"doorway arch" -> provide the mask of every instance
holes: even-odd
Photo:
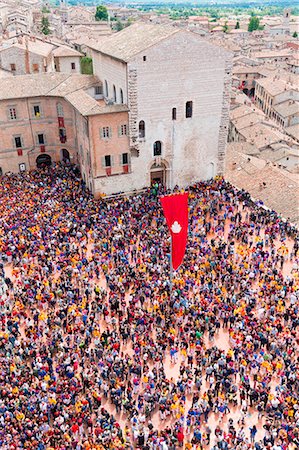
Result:
[[[37,168],[40,168],[46,166],[50,166],[52,163],[52,159],[50,155],[46,154],[40,154],[36,159],[36,164]]]
[[[166,165],[162,162],[158,163],[156,162],[151,166],[150,171],[150,182],[151,186],[152,184],[157,182],[163,184],[165,187],[167,184],[167,170]]]
[[[65,162],[69,162],[70,160],[70,154],[68,150],[64,148],[63,149],[62,148],[60,152],[61,154],[61,161]]]

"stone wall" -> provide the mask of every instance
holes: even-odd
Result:
[[[231,55],[219,47],[209,44],[193,33],[182,31],[141,53],[130,61],[127,68],[128,78],[130,138],[132,173],[115,179],[109,178],[101,181],[102,189],[108,194],[142,188],[151,184],[151,169],[165,168],[165,181],[168,186],[178,185],[183,187],[197,181],[223,173],[229,118],[229,106],[231,75]],[[155,141],[162,141],[162,155],[154,158],[153,148]],[[110,68],[101,68],[99,73],[95,67],[95,73],[101,77],[103,73],[108,78],[114,67],[114,62]],[[193,101],[193,113],[191,118],[186,118],[186,101]],[[138,125],[142,119],[145,123],[145,138],[139,138]],[[172,120],[172,108],[176,108],[176,120]]]
[[[229,103],[231,76],[231,59],[228,53],[202,40],[192,33],[181,32],[142,53],[129,64],[129,71],[136,69],[138,110],[137,125],[141,119],[145,121],[145,139],[138,140],[139,158],[132,158],[132,166],[135,176],[133,182],[134,188],[138,189],[150,184],[150,168],[158,161],[153,154],[154,141],[162,141],[162,159],[167,170],[166,181],[168,186],[177,184],[182,186],[223,173],[223,168],[229,117]],[[186,101],[192,101],[193,107],[192,118],[185,118]],[[176,120],[172,120],[172,108],[176,108]]]
[[[218,156],[217,175],[224,175],[225,153],[227,142],[228,133],[229,125],[229,119],[230,97],[231,80],[232,66],[232,60],[228,59],[225,66],[224,80],[223,99],[222,106],[221,121],[219,129],[218,150]]]
[[[72,74],[81,73],[80,64],[80,58],[79,56],[75,56],[73,57],[63,57],[55,58],[55,62],[58,70],[59,72]],[[76,64],[75,65],[75,69],[72,69],[72,63]]]
[[[0,67],[6,70],[11,70],[11,64],[15,64],[16,69],[15,74],[18,75],[22,75],[26,74],[26,50],[12,46],[0,52]],[[33,66],[34,64],[38,65],[39,72],[45,72],[44,65],[46,61],[47,70],[48,72],[53,71],[52,57],[46,58],[40,55],[30,52],[28,53],[29,61],[29,67],[30,73],[34,73],[34,69]]]

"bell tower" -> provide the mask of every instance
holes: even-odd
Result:
[[[67,0],[59,0],[59,9],[61,17],[63,22],[67,22],[68,20],[68,9]]]
[[[283,12],[283,24],[285,27],[289,27],[290,17],[291,13],[291,9],[289,8],[285,8]]]

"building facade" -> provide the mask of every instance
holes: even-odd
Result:
[[[51,161],[59,161],[66,157],[70,160],[76,162],[76,157],[73,110],[69,104],[61,98],[39,97],[19,99],[12,98],[1,102],[0,115],[0,132],[1,138],[0,161],[0,165],[2,173],[9,171],[15,172],[33,169],[44,162]],[[61,115],[60,124],[57,115]]]
[[[0,89],[1,98],[0,105],[0,173],[28,171],[43,165],[61,161],[79,164],[83,178],[90,190],[96,195],[103,193],[94,191],[94,180],[98,177],[107,177],[119,174],[126,174],[130,172],[129,140],[128,135],[128,113],[126,105],[112,106],[106,105],[98,93],[101,86],[99,80],[91,76],[52,74],[5,78]],[[24,90],[18,90],[19,83],[23,84]]]
[[[132,172],[123,180],[106,178],[96,180],[96,189],[110,193],[114,191],[139,189],[149,185],[156,179],[170,187],[176,185],[185,186],[198,180],[211,178],[217,174],[222,174],[228,125],[229,102],[231,75],[231,58],[229,53],[202,40],[197,34],[172,27],[136,24],[106,39],[92,48],[94,72],[103,82],[103,93],[109,103],[127,103],[129,108],[129,125],[131,164]]]

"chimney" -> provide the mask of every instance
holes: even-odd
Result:
[[[28,38],[26,35],[25,40],[25,70],[26,74],[30,74],[30,59],[28,45]]]

